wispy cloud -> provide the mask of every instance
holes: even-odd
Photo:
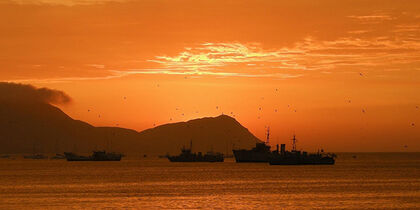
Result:
[[[363,24],[373,24],[380,23],[380,22],[393,20],[396,18],[386,14],[373,14],[369,15],[355,15],[347,16],[347,17],[359,22]]]
[[[286,71],[292,75],[297,71],[301,75],[305,73],[300,70],[330,70],[339,68],[344,69],[350,67],[376,67],[384,65],[405,64],[418,62],[420,58],[420,42],[392,37],[376,37],[368,39],[357,38],[349,36],[330,41],[321,41],[311,37],[306,38],[300,42],[296,43],[294,47],[289,48],[271,49],[263,49],[261,44],[255,43],[250,44],[234,43],[206,43],[200,44],[194,47],[187,47],[177,55],[173,56],[157,56],[153,59],[148,61],[162,65],[155,71],[165,74],[176,71],[182,71],[186,73],[209,75],[216,71],[221,73],[228,71],[235,72],[230,76],[238,76],[269,77]],[[153,71],[152,68],[147,71]]]
[[[149,67],[108,69],[103,64],[87,64],[86,66],[100,70],[102,76],[52,78],[46,79],[14,80],[12,82],[41,82],[45,83],[75,81],[113,79],[133,75],[175,75],[193,77],[211,77],[224,78],[228,77],[247,78],[262,78],[287,79],[301,77],[309,72],[318,71],[323,75],[337,72],[351,72],[369,69],[370,70],[381,69],[386,73],[385,69],[400,69],[420,64],[420,41],[399,37],[382,36],[370,38],[359,38],[350,36],[328,41],[322,41],[311,37],[307,37],[291,47],[286,47],[275,49],[265,49],[260,43],[204,43],[186,47],[176,55],[159,55],[146,61],[158,66],[153,68]],[[410,29],[415,28],[409,25]]]

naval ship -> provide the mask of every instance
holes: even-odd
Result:
[[[182,149],[181,150],[181,154],[174,156],[167,155],[167,159],[168,158],[170,162],[224,162],[224,158],[223,154],[219,153],[212,152],[208,152],[204,155],[200,152],[196,153],[192,153],[192,140],[190,143],[190,147],[188,150],[184,145]]]
[[[71,152],[65,152],[64,154],[67,161],[120,161],[122,157],[122,154],[118,153],[115,153],[111,152],[111,153],[104,151],[94,151],[92,155],[90,156],[81,156]]]
[[[320,154],[319,150],[317,153],[308,153],[305,151],[300,151],[296,149],[296,138],[294,134],[292,141],[292,151],[285,151],[285,144],[281,144],[280,152],[277,144],[277,150],[273,152],[273,154],[269,162],[271,166],[272,165],[333,165],[335,162],[336,154],[325,153],[322,149]]]
[[[250,150],[243,149],[237,150],[233,150],[233,152],[235,159],[237,163],[244,162],[269,162],[270,158],[272,157],[272,153],[270,149],[271,147],[268,145],[269,143],[270,132],[269,127],[267,127],[266,142],[257,142],[255,147]]]

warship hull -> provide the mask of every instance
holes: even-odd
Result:
[[[271,154],[267,152],[262,153],[251,150],[233,150],[233,152],[236,162],[239,163],[253,162],[260,163],[265,163],[269,162]]]
[[[191,157],[173,156],[168,156],[169,161],[172,162],[224,162],[224,160],[223,156],[214,156],[204,157],[206,156],[200,157],[202,158],[195,156],[197,157]]]
[[[269,164],[272,165],[333,165],[335,164],[335,160],[333,158],[325,157],[324,158],[316,159],[307,159],[287,158],[274,158],[269,161]]]

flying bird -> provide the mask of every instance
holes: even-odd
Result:
[[[363,74],[361,73],[358,74],[361,76],[363,76]]]
[[[366,110],[362,109],[362,112],[365,113],[365,111]]]

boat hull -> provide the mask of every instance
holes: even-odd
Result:
[[[335,160],[332,158],[311,159],[304,159],[286,158],[274,158],[269,161],[270,166],[271,165],[333,165],[335,164]]]
[[[270,153],[257,152],[250,150],[233,150],[233,152],[236,162],[239,163],[253,162],[258,163],[265,163],[269,162],[270,158]]]
[[[65,158],[66,156],[67,161],[120,161],[122,157],[122,155],[120,154],[110,154],[102,153],[102,152],[98,154],[93,153],[95,154],[89,157],[76,155],[72,153],[65,153]]]
[[[168,156],[168,160],[171,162],[224,162],[224,158],[222,156],[220,157],[215,156],[213,157],[201,157],[203,158],[197,157],[188,157],[172,156]]]

